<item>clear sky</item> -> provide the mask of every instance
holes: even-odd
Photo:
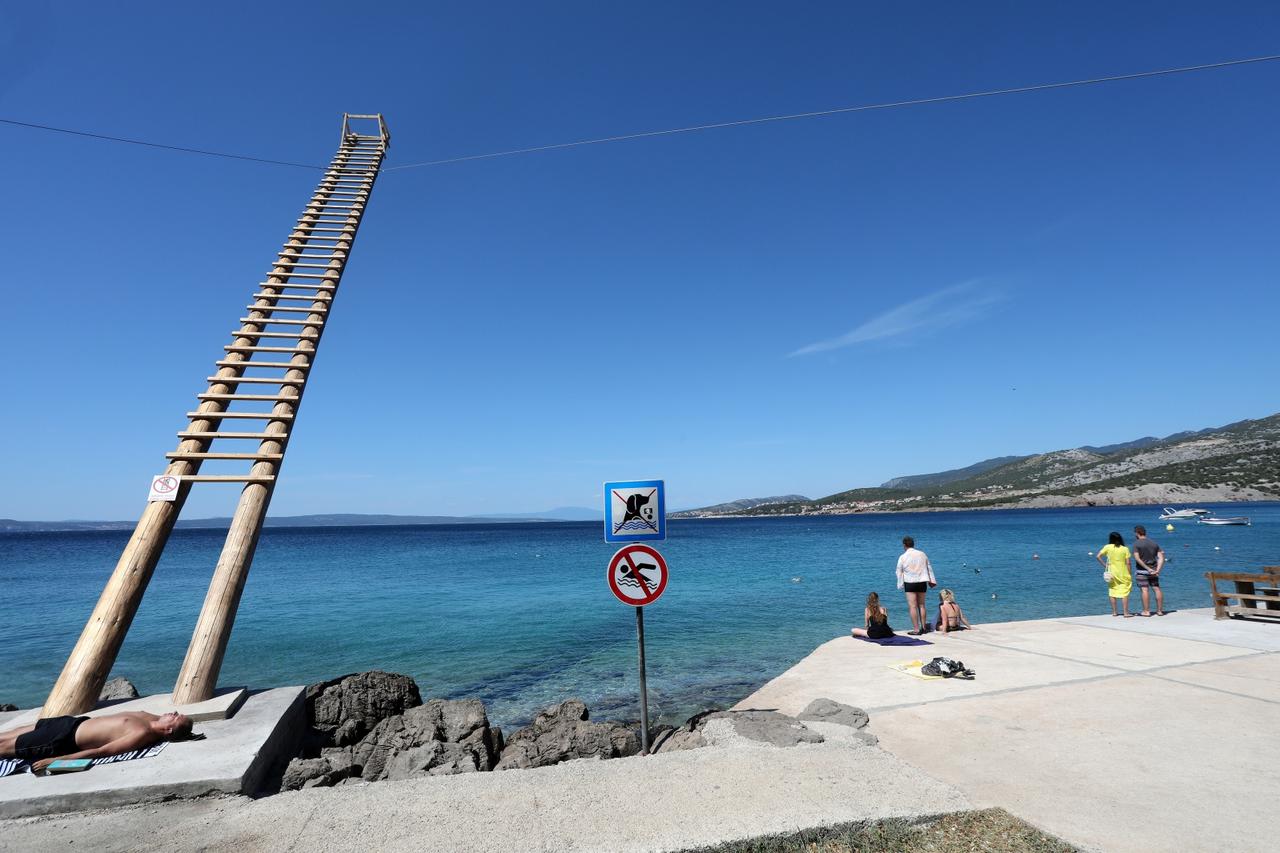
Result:
[[[1275,413],[1279,168],[1280,62],[1097,86],[751,126],[386,172],[378,183],[307,393],[271,511],[465,514],[597,505],[602,479],[665,477],[672,508],[778,493],[819,495],[1002,455],[1118,441]],[[0,20],[0,117],[303,163],[325,164],[337,143],[341,112],[384,112],[394,136],[388,166],[674,127],[1115,74],[1280,53],[1280,16],[1274,3],[551,3],[277,4],[69,3],[12,5]],[[133,518],[252,292],[311,192],[319,174],[0,126],[5,204],[0,207],[4,320],[0,518]],[[237,489],[207,485],[194,493],[185,515],[229,514]]]

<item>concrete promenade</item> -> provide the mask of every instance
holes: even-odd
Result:
[[[378,851],[384,853],[435,851],[650,851],[673,850],[836,822],[918,817],[968,809],[969,801],[954,788],[853,737],[851,728],[832,724],[814,724],[828,741],[785,748],[738,742],[687,751],[606,761],[573,761],[551,767],[301,790],[257,800],[216,798],[0,822],[0,852],[91,850],[95,853],[192,850],[243,853]]]
[[[883,647],[845,637],[830,641],[737,706],[796,713],[814,698],[825,697],[866,708],[882,748],[960,790],[978,807],[1001,806],[1047,831],[1083,847],[1109,851],[1272,850],[1277,842],[1268,829],[1280,783],[1280,625],[1234,620],[1214,621],[1211,610],[1190,610],[1152,618],[1085,617],[991,624],[953,635],[927,634],[931,646]],[[978,672],[975,681],[917,679],[888,668],[890,664],[942,655],[961,660]]]

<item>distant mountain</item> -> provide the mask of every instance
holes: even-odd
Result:
[[[763,506],[778,504],[787,504],[808,501],[807,497],[800,495],[786,495],[773,497],[742,499],[702,508],[670,513],[670,518],[683,518],[700,517],[704,515],[730,515]]]
[[[1163,438],[1147,437],[1107,446],[1086,446],[1027,456],[1012,456],[986,460],[961,469],[892,479],[879,488],[856,488],[813,500],[780,500],[724,511],[715,506],[689,512],[688,516],[832,514],[938,509],[1212,502],[1240,500],[1280,500],[1280,414],[1219,427],[1177,433]]]
[[[490,520],[507,519],[532,519],[570,521],[603,521],[603,510],[580,507],[561,507],[545,511],[518,513],[489,514],[473,516],[471,517]]]
[[[908,489],[939,485],[964,480],[990,470],[1024,458],[1019,456],[1004,456],[985,460],[966,467],[931,474],[911,475],[894,478],[882,484],[881,489]]]

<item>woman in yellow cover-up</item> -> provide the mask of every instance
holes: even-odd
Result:
[[[1118,601],[1123,605],[1123,617],[1129,618],[1133,615],[1129,613],[1128,598],[1132,588],[1131,554],[1119,532],[1112,532],[1109,536],[1109,544],[1105,546],[1097,553],[1096,558],[1105,570],[1104,574],[1108,583],[1108,592],[1113,616],[1120,616],[1117,606]]]

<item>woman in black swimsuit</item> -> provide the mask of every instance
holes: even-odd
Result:
[[[873,592],[868,594],[864,614],[864,628],[853,628],[851,632],[852,636],[873,639],[883,639],[896,636],[888,623],[887,612],[881,604],[877,593]]]

